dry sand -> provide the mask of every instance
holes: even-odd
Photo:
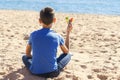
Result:
[[[70,46],[70,50],[73,54],[72,59],[71,61],[59,76],[51,80],[120,80],[120,16],[97,15],[83,14],[73,14],[57,13],[56,16],[57,17],[57,21],[53,27],[54,30],[60,34],[65,37],[65,30],[67,25],[65,19],[66,15],[67,16],[75,18],[73,24],[74,28],[71,34]],[[21,59],[22,55],[24,55],[25,49],[27,42],[26,38],[24,37],[28,35],[33,31],[41,28],[38,23],[39,13],[40,12],[26,11],[20,11],[4,10],[0,10],[0,80],[44,80],[46,79],[40,77],[31,75],[28,71],[24,66]],[[59,55],[61,52],[59,48],[58,53]]]

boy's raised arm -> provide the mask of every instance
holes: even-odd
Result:
[[[69,23],[67,29],[66,33],[66,37],[65,44],[69,51],[69,43],[70,33],[73,27],[72,28],[72,23]]]
[[[69,22],[68,27],[67,25],[66,36],[65,45],[62,45],[60,46],[62,51],[64,52],[62,53],[69,53],[69,43],[70,33],[73,27],[72,28],[72,23]]]

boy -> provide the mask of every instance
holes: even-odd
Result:
[[[54,77],[58,76],[60,72],[66,65],[70,60],[71,59],[71,55],[69,53],[69,35],[72,29],[72,24],[70,23],[68,24],[66,38],[65,44],[63,38],[58,34],[56,33],[52,30],[51,29],[53,24],[56,20],[55,18],[55,14],[53,9],[49,7],[47,7],[45,8],[40,11],[40,15],[39,22],[42,26],[42,29],[35,31],[30,35],[29,41],[26,48],[26,56],[25,54],[22,58],[23,62],[28,69],[32,74],[39,75],[43,77],[47,77],[46,78],[50,77]],[[58,46],[60,46],[60,47],[62,51],[64,53],[59,56],[61,57],[56,58],[56,55]],[[31,49],[32,51],[32,56],[31,53]]]

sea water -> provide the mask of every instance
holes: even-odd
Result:
[[[53,7],[57,12],[63,12],[78,13],[82,13],[82,14],[86,13],[91,14],[105,14],[116,15],[120,15],[120,0],[0,0],[0,9],[4,9],[17,10],[28,10],[41,11],[39,10],[47,6]]]

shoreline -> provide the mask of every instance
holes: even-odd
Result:
[[[120,71],[119,73],[120,67],[120,27],[119,29],[120,21],[120,16],[112,16],[106,15],[108,16],[102,15],[79,14],[67,13],[56,13],[57,22],[56,22],[52,28],[57,32],[63,36],[65,39],[65,31],[67,24],[65,20],[66,15],[67,16],[72,17],[74,18],[73,25],[73,30],[71,34],[70,41],[70,52],[73,54],[72,59],[65,69],[62,72],[58,77],[51,79],[54,80],[99,80],[97,79],[104,80],[109,80],[111,79],[116,80],[120,79]],[[38,22],[39,16],[39,12],[33,11],[28,11],[8,10],[0,10],[0,39],[0,68],[0,80],[29,80],[45,80],[43,78],[31,75],[24,66],[21,59],[22,55],[24,55],[25,49],[27,43],[27,39],[23,39],[33,31],[41,28],[41,27]],[[58,49],[58,55],[62,52]]]
[[[92,13],[81,13],[77,12],[79,13],[71,12],[55,12],[58,14],[64,14],[62,13],[67,14],[71,14],[84,15],[94,15],[99,16],[97,15],[106,16],[120,16],[120,15],[112,14],[105,14],[107,13],[102,14]],[[10,9],[0,9],[0,11],[14,11],[27,12],[35,12],[39,13],[39,11],[31,10],[16,10],[12,9],[14,10]]]

